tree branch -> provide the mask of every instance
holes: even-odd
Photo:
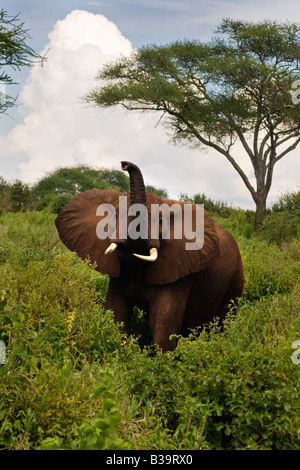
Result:
[[[199,141],[205,145],[210,147],[216,150],[227,158],[227,159],[239,174],[247,188],[250,192],[254,200],[256,196],[256,192],[251,184],[247,176],[242,169],[235,160],[230,154],[229,151],[224,150],[224,149],[215,143],[209,140],[204,137],[196,130],[192,124],[187,121],[181,116],[181,119]]]
[[[296,148],[300,141],[300,137],[298,137],[298,139],[290,146],[279,155],[275,158],[275,163],[279,161],[282,158],[288,153]]]

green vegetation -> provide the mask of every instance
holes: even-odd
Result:
[[[114,323],[112,313],[103,309],[108,279],[66,249],[58,239],[54,224],[55,214],[48,210],[8,213],[0,216],[0,340],[6,344],[6,363],[0,366],[0,448],[5,449],[223,449],[300,449],[300,367],[292,361],[292,343],[300,338],[300,233],[284,233],[278,240],[270,242],[271,220],[281,214],[299,214],[290,201],[299,201],[299,195],[283,196],[269,212],[265,227],[259,235],[253,232],[253,213],[236,209],[211,201],[215,219],[232,232],[240,246],[245,268],[246,284],[238,315],[228,317],[223,333],[214,324],[209,331],[179,339],[177,348],[173,352],[153,354],[153,345],[139,346],[138,337],[145,314],[137,310],[133,327],[134,335],[126,338]]]
[[[298,192],[284,194],[278,199],[277,203],[273,204],[272,209],[269,214],[263,222],[262,231],[266,238],[278,244],[289,241],[296,237],[300,234],[300,191]]]
[[[24,22],[21,22],[19,15],[15,16],[10,16],[3,8],[0,12],[0,42],[1,46],[0,53],[0,113],[5,113],[7,109],[15,105],[16,99],[8,95],[5,88],[7,86],[16,84],[10,74],[9,70],[21,70],[22,67],[31,66],[37,60],[41,61],[46,59],[38,55],[32,48],[28,46],[27,42],[30,38],[28,31],[24,27]]]
[[[80,192],[93,189],[110,190],[117,190],[123,192],[129,192],[129,177],[121,170],[97,169],[82,165],[75,167],[70,167],[60,168],[47,175],[31,187],[28,185],[18,180],[11,184],[7,182],[0,175],[0,213],[15,212],[33,210],[46,210],[58,214],[74,196]],[[157,194],[162,197],[169,197],[165,189],[146,185],[146,190]]]
[[[121,106],[130,111],[146,112],[150,111],[159,113],[159,123],[165,125],[174,142],[198,148],[208,147],[216,151],[231,164],[242,180],[256,205],[255,230],[258,231],[265,216],[267,198],[272,184],[275,165],[300,143],[300,106],[293,106],[291,91],[299,76],[299,58],[300,24],[265,20],[256,23],[225,18],[220,23],[210,41],[188,40],[178,41],[165,45],[150,45],[139,48],[129,57],[123,57],[102,67],[98,75],[99,85],[86,95],[86,101],[101,108]],[[237,140],[240,144],[240,150],[250,161],[255,181],[254,185],[233,150]]]

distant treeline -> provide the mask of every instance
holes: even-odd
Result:
[[[0,175],[0,215],[10,212],[40,211],[44,210],[56,214],[60,213],[69,201],[80,192],[93,189],[106,189],[124,192],[130,192],[129,177],[123,171],[106,169],[94,169],[90,167],[81,165],[82,166],[60,168],[47,175],[35,184],[31,186],[21,181],[9,183]],[[260,228],[261,235],[270,242],[278,244],[289,241],[300,236],[300,191],[282,194],[278,199],[266,212],[266,216]],[[212,199],[203,193],[199,193],[191,196],[187,194],[180,194],[177,199],[190,203],[203,204],[205,209],[215,217],[225,226],[229,224],[228,228],[236,227],[246,237],[252,237],[255,211],[239,209],[226,202]],[[146,190],[157,194],[162,197],[168,197],[167,190],[150,185],[146,185]]]
[[[0,176],[0,214],[4,214],[10,212],[16,212],[48,209],[50,212],[59,213],[74,196],[80,192],[93,189],[110,189],[125,192],[129,192],[129,178],[123,171],[117,170],[102,169],[98,170],[90,167],[81,165],[76,167],[67,167],[58,169],[47,175],[35,184],[31,186],[18,180],[11,184],[7,182],[4,178]],[[146,191],[154,192],[163,197],[168,197],[167,191],[150,185],[146,185]]]

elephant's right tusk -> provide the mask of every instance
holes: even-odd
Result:
[[[157,248],[151,248],[150,251],[150,255],[146,256],[133,253],[134,256],[138,257],[138,258],[149,262],[153,262],[157,260],[158,256],[158,252]]]
[[[107,249],[106,248],[105,255],[111,255],[116,249],[118,245],[115,243],[111,243]]]

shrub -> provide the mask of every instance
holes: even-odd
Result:
[[[48,450],[61,449],[84,450],[128,450],[131,446],[122,439],[113,435],[117,429],[121,420],[121,414],[117,404],[113,390],[111,374],[107,373],[102,379],[101,384],[97,386],[93,394],[93,398],[102,397],[102,406],[98,408],[97,412],[92,418],[84,420],[78,427],[74,427],[68,442],[58,437],[48,438],[43,441],[40,448]]]
[[[250,300],[258,300],[263,296],[289,292],[294,287],[300,276],[300,258],[294,255],[294,251],[299,251],[299,243],[295,241],[293,250],[290,250],[289,246],[278,247],[277,245],[271,245],[266,241],[260,240],[257,236],[249,240],[244,240],[240,239],[239,243],[240,245],[245,274],[244,297]]]
[[[97,384],[99,366],[122,345],[123,335],[113,320],[112,312],[104,312],[92,282],[94,271],[69,253],[57,253],[48,260],[30,263],[14,271],[8,261],[0,271],[5,275],[0,280],[9,285],[10,291],[3,289],[0,300],[0,338],[6,345],[6,363],[0,367],[0,426],[1,430],[0,447],[10,449],[26,449],[37,448],[44,439],[66,439],[80,425],[97,411],[102,398],[92,395]],[[98,364],[98,370],[93,369],[92,363]],[[106,408],[107,415],[111,411],[113,416],[113,411]]]
[[[98,401],[91,398],[91,394],[96,385],[95,379],[85,367],[79,372],[70,359],[65,359],[62,365],[55,364],[42,357],[43,351],[38,355],[33,355],[31,351],[27,352],[25,348],[15,348],[8,356],[8,363],[0,370],[1,382],[1,424],[0,447],[7,449],[33,449],[44,439],[51,436],[64,436],[70,433],[74,425],[79,425],[85,415],[91,414],[98,405]],[[25,341],[29,340],[28,333]],[[32,336],[31,341],[35,341]]]
[[[299,372],[298,367],[291,361],[292,349],[291,345],[299,330],[299,292],[292,295],[277,296],[271,301],[267,299],[256,306],[247,302],[242,305],[238,317],[228,319],[225,331],[221,334],[215,326],[208,332],[204,332],[197,338],[181,338],[174,352],[149,356],[146,349],[140,354],[133,344],[128,343],[122,365],[118,372],[119,382],[122,386],[122,394],[130,397],[132,411],[137,427],[134,433],[135,448],[184,449],[298,449],[300,442],[299,428],[300,420]]]
[[[255,235],[246,239],[237,221],[249,217],[241,212],[223,220],[237,232],[245,268],[246,283],[238,314],[226,320],[223,333],[214,325],[197,335],[179,339],[175,351],[161,355],[146,337],[141,341],[138,335],[147,330],[144,313],[136,308],[132,324],[137,337],[125,336],[114,322],[112,311],[104,312],[103,305],[109,278],[98,273],[74,254],[68,252],[58,240],[52,213],[10,213],[0,218],[0,339],[6,345],[6,363],[0,366],[0,447],[6,449],[88,449],[160,449],[164,450],[217,449],[300,449],[299,368],[291,359],[294,352],[292,345],[299,337],[300,283],[300,252],[298,239],[277,246]]]
[[[288,242],[299,236],[300,232],[300,191],[298,192],[284,194],[278,198],[278,201],[274,204],[263,222],[261,229],[261,236],[270,242],[280,244],[283,242]]]
[[[26,266],[27,262],[44,259],[50,253],[60,240],[54,226],[54,215],[43,212],[26,212],[17,214],[9,213],[0,217],[0,264],[8,260],[14,264]]]
[[[215,201],[210,198],[203,193],[201,195],[200,193],[196,194],[191,197],[186,194],[180,193],[179,200],[190,203],[199,204],[203,205],[205,209],[210,213],[216,214],[225,218],[229,217],[235,210],[233,207],[222,201]]]
[[[300,217],[295,214],[291,212],[285,211],[287,212],[276,212],[271,214],[267,216],[263,222],[261,229],[261,236],[265,239],[272,243],[275,243],[279,245],[284,242],[288,242],[297,237],[300,233]]]
[[[300,216],[300,191],[296,192],[288,192],[284,194],[283,194],[278,198],[277,202],[272,205],[272,211],[277,213],[278,212],[284,212],[288,211],[289,212],[293,212]]]

